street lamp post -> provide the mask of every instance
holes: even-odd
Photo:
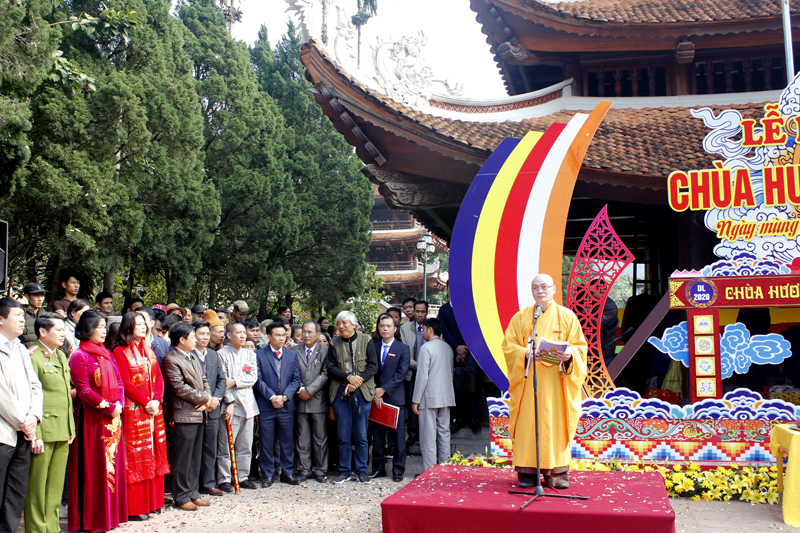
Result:
[[[419,255],[423,262],[423,300],[427,301],[427,263],[428,261],[435,251],[435,246],[432,237],[430,233],[426,233],[417,241],[416,245]]]

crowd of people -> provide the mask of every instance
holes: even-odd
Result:
[[[0,533],[16,531],[24,513],[25,532],[54,533],[66,511],[69,531],[108,531],[129,520],[147,520],[169,503],[182,511],[195,511],[227,493],[268,487],[277,482],[296,485],[309,481],[340,483],[390,476],[396,482],[403,480],[408,449],[418,443],[424,468],[449,459],[451,431],[467,426],[478,433],[478,368],[458,330],[450,303],[443,305],[437,318],[428,317],[429,303],[411,298],[380,315],[375,326],[360,324],[354,312],[341,311],[332,323],[325,317],[294,324],[291,309],[283,305],[272,320],[249,319],[250,307],[238,300],[229,308],[182,307],[174,303],[147,307],[140,298],[129,298],[115,315],[113,295],[101,291],[92,302],[78,297],[80,282],[70,275],[62,282],[65,298],[51,302],[51,311],[44,311],[45,289],[36,282],[24,286],[25,303],[11,298],[0,298]]]

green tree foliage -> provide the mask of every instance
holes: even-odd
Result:
[[[356,315],[359,322],[363,327],[364,332],[369,333],[374,331],[378,316],[384,310],[379,300],[391,301],[394,297],[393,293],[386,294],[381,291],[384,284],[383,278],[376,275],[376,268],[374,265],[366,264],[366,268],[362,271],[364,290],[361,294],[348,300],[342,308],[353,311]]]
[[[363,260],[369,246],[371,225],[368,217],[373,204],[371,185],[359,170],[361,164],[351,148],[324,115],[309,90],[310,85],[305,78],[305,68],[300,61],[301,46],[293,24],[289,22],[286,33],[273,53],[270,49],[265,26],[261,28],[258,40],[252,50],[251,55],[261,89],[278,101],[286,124],[285,139],[287,154],[286,171],[292,182],[300,211],[296,239],[281,250],[280,263],[292,276],[294,288],[309,294],[314,304],[332,305],[363,291]]]
[[[259,91],[247,47],[231,38],[227,31],[225,16],[213,0],[191,0],[178,5],[179,16],[188,30],[185,48],[190,58],[204,117],[205,167],[208,178],[214,183],[220,198],[221,210],[215,245],[206,250],[203,257],[204,269],[212,288],[212,304],[218,285],[227,286],[238,296],[252,289],[264,297],[271,288],[286,294],[294,289],[292,274],[281,261],[283,250],[296,245],[301,219],[291,177],[285,172],[284,125],[280,110],[269,94]]]
[[[211,304],[245,297],[267,309],[266,298],[290,300],[294,293],[316,305],[331,307],[364,291],[363,256],[368,248],[372,191],[352,150],[323,115],[310,93],[299,58],[300,46],[293,26],[273,53],[263,32],[253,51],[229,36],[225,13],[214,0],[184,0],[177,5],[178,18],[170,16],[170,0],[15,0],[0,3],[0,217],[11,223],[11,273],[15,287],[35,279],[48,283],[54,299],[59,296],[57,277],[64,268],[78,268],[84,283],[82,296],[103,286],[142,292],[150,299],[198,298]]]

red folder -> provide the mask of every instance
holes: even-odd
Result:
[[[392,429],[397,429],[398,420],[400,408],[391,404],[383,403],[381,408],[378,408],[373,400],[368,420],[371,422],[385,426]]]

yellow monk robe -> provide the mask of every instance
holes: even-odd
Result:
[[[569,341],[572,361],[561,365],[568,370],[563,372],[558,366],[537,361],[539,429],[541,464],[542,470],[568,466],[571,458],[570,446],[575,434],[580,414],[582,398],[582,386],[587,375],[587,356],[588,346],[577,316],[570,310],[553,302],[540,315],[537,325],[537,343],[543,337],[553,341]],[[510,403],[509,408],[509,433],[513,441],[513,463],[515,467],[536,467],[533,369],[531,365],[528,380],[524,378],[527,346],[532,330],[534,305],[520,311],[511,319],[502,345],[508,369]]]

